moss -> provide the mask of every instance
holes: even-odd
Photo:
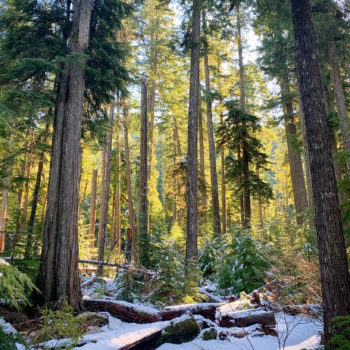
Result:
[[[167,343],[181,344],[182,343],[192,341],[200,332],[200,328],[193,316],[190,317],[181,321],[176,323],[172,322],[164,329],[162,335],[160,339],[160,344]]]
[[[217,337],[217,332],[215,328],[210,328],[210,329],[203,332],[203,340],[209,340],[216,339]]]

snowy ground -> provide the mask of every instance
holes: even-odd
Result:
[[[296,316],[288,315],[280,312],[276,314],[278,337],[263,334],[256,329],[260,326],[255,325],[245,328],[223,328],[216,325],[217,333],[224,332],[228,337],[224,340],[218,340],[203,341],[201,332],[195,340],[178,345],[166,343],[157,348],[161,350],[238,350],[276,350],[281,349],[290,350],[313,349],[318,348],[320,343],[320,335],[322,328],[322,323],[313,318],[300,315]],[[116,350],[121,348],[132,340],[141,339],[144,335],[156,332],[166,327],[169,321],[144,324],[126,323],[108,314],[109,324],[105,326],[97,333],[86,334],[80,344],[85,344],[76,348],[78,350]],[[93,294],[97,285],[84,288],[84,295],[93,298],[99,297]],[[113,281],[108,279],[104,290],[113,291]],[[197,319],[202,316],[196,316]]]
[[[320,341],[320,332],[322,328],[322,324],[318,321],[314,319],[301,316],[291,316],[280,313],[276,315],[278,322],[277,328],[279,335],[278,337],[267,335],[261,336],[261,333],[256,331],[257,326],[252,326],[245,329],[216,327],[218,332],[242,334],[249,334],[241,338],[237,338],[231,335],[225,340],[216,340],[204,341],[201,334],[194,340],[190,342],[178,345],[166,343],[160,346],[158,350],[227,350],[245,350],[249,349],[262,350],[274,350],[283,349],[290,350],[313,349],[318,348]],[[140,339],[145,335],[163,329],[168,323],[168,321],[145,324],[125,323],[109,315],[109,325],[104,326],[99,333],[86,334],[80,344],[85,343],[85,345],[74,348],[77,350],[114,350],[122,348],[132,340]],[[59,345],[54,341],[50,341],[51,344],[46,343],[46,345]]]

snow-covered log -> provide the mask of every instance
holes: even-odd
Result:
[[[101,299],[84,299],[84,305],[88,310],[93,311],[106,311],[121,320],[126,322],[147,323],[157,322],[162,320],[162,318],[159,314],[158,310],[122,301],[116,301]]]
[[[276,321],[274,313],[270,311],[266,311],[260,308],[256,309],[243,309],[239,310],[234,308],[233,309],[231,304],[227,304],[217,309],[216,319],[221,327],[247,327],[254,324],[260,324],[265,327],[272,327],[276,326]]]
[[[186,304],[168,307],[160,311],[152,308],[121,301],[101,299],[89,299],[85,298],[84,301],[85,308],[91,311],[105,311],[125,322],[147,323],[171,320],[185,314],[188,310],[194,315],[200,315],[208,319],[215,320],[216,308],[224,304],[216,303]]]
[[[163,320],[170,320],[174,318],[178,317],[189,311],[194,315],[200,315],[206,318],[211,320],[215,320],[216,308],[224,304],[220,303],[201,303],[199,304],[187,304],[172,306],[170,306],[161,311],[160,310],[160,315]]]

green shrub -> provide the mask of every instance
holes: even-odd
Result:
[[[204,242],[202,248],[199,252],[198,261],[198,265],[202,272],[205,277],[209,277],[217,272],[219,266],[218,261],[220,261],[222,254],[222,246],[226,244],[222,239],[217,239],[211,240],[209,239]]]
[[[331,332],[337,332],[337,334],[333,336],[332,337],[329,342],[327,348],[328,349],[346,350],[350,349],[350,315],[346,315],[348,316],[339,316],[334,318],[331,323]]]
[[[171,242],[166,242],[160,249],[158,252],[159,259],[159,263],[157,267],[157,273],[155,281],[153,282],[156,288],[152,294],[150,300],[159,306],[169,305],[179,303],[183,301],[185,295],[184,288],[184,271],[181,257]]]
[[[243,291],[249,292],[261,286],[264,282],[263,273],[269,266],[268,259],[266,255],[266,248],[258,242],[247,236],[241,236],[234,238],[233,243],[225,247],[225,254],[222,259],[217,275],[217,282],[220,288],[233,293],[239,293]]]
[[[136,300],[140,300],[141,296],[141,292],[144,286],[144,283],[142,279],[142,275],[131,268],[127,269],[123,269],[119,270],[117,275],[115,279],[116,288],[116,292],[115,294],[116,298],[122,300],[130,302],[134,302]]]
[[[71,345],[76,345],[83,334],[84,330],[81,319],[77,318],[73,315],[73,311],[72,307],[66,304],[63,308],[54,311],[50,309],[44,309],[42,312],[42,327],[36,334],[33,340],[33,344],[44,342],[53,339],[58,339],[56,340],[67,338],[71,339]],[[65,348],[71,346],[65,344]]]
[[[28,276],[20,272],[17,268],[10,265],[2,259],[0,259],[0,299],[2,299],[11,306],[19,310],[24,306],[32,305],[29,297],[34,289],[38,292],[38,290]]]

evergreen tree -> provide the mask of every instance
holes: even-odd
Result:
[[[236,100],[226,101],[226,106],[228,110],[227,114],[217,131],[219,145],[224,146],[230,150],[231,154],[226,157],[226,180],[235,184],[236,193],[239,197],[244,192],[257,198],[259,197],[268,200],[273,198],[273,194],[270,185],[260,178],[258,173],[254,170],[253,164],[256,165],[255,169],[266,170],[268,163],[266,154],[262,152],[262,147],[261,142],[253,135],[259,130],[260,126],[256,117],[245,112],[238,108]],[[242,149],[243,142],[245,143],[246,151],[245,155],[246,159],[244,161],[237,150]],[[243,177],[245,162],[250,165],[249,176]]]

